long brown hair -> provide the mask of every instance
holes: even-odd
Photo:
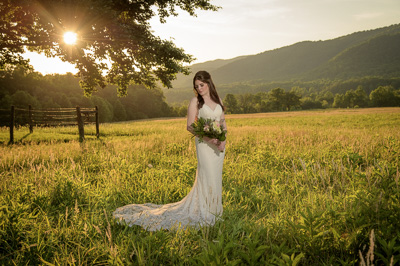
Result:
[[[222,103],[220,98],[219,97],[214,84],[212,80],[211,75],[206,71],[198,71],[195,75],[193,79],[193,86],[195,91],[197,92],[197,91],[195,87],[195,82],[196,80],[200,80],[200,81],[208,84],[210,95],[210,97],[213,101],[221,106],[224,111],[226,109],[225,108]],[[204,100],[202,96],[198,93],[197,93],[198,105],[198,109],[200,109],[204,104]]]

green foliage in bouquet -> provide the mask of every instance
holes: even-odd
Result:
[[[200,142],[202,142],[204,137],[214,138],[219,140],[222,141],[226,140],[226,132],[227,132],[221,124],[217,121],[212,119],[198,118],[191,125],[194,131],[195,135],[199,138]]]

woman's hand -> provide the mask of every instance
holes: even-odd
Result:
[[[204,138],[202,139],[210,144],[214,145],[218,147],[221,143],[222,142],[218,140],[218,139],[206,137],[202,137]]]
[[[204,136],[203,139],[205,141],[209,143],[210,144],[214,144],[212,145],[218,146],[219,143],[218,142],[220,141],[214,138],[211,138]]]
[[[213,138],[203,137],[203,140],[209,143],[210,144],[215,145],[221,153],[222,152],[225,150],[226,140],[221,142],[220,140]]]
[[[218,149],[221,153],[222,152],[225,150],[226,141],[224,141],[220,142],[220,144],[218,145]]]
[[[213,138],[213,139],[206,137],[202,138],[209,143],[216,146],[220,152],[223,152],[225,149],[226,141],[222,141],[222,143],[220,140]]]

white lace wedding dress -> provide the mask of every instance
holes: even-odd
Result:
[[[129,225],[139,225],[147,230],[152,231],[163,229],[173,230],[189,226],[198,227],[206,225],[213,225],[215,221],[222,213],[222,172],[224,157],[225,153],[219,151],[216,147],[205,142],[200,142],[196,136],[196,147],[198,163],[195,182],[189,194],[179,202],[162,205],[158,205],[150,203],[142,204],[132,204],[117,208],[113,215],[117,220],[124,221]],[[216,119],[218,122],[223,111],[220,104],[213,110],[208,106],[205,103],[198,113],[199,117]]]

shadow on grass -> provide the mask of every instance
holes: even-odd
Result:
[[[128,137],[145,136],[152,135],[155,133],[150,131],[148,132],[144,131],[130,132],[125,132],[111,131],[109,132],[104,133],[100,132],[99,135],[99,137]],[[60,132],[56,134],[65,135],[77,135],[76,133],[70,132]],[[91,132],[87,133],[85,131],[85,136],[96,136],[96,134],[95,132]]]
[[[20,143],[26,138],[33,133],[29,133],[25,135],[19,140],[11,142],[11,140],[7,141],[0,141],[0,145],[11,145],[15,144]]]
[[[3,146],[22,145],[22,146],[29,145],[50,144],[66,143],[75,142],[79,142],[79,136],[73,139],[43,139],[27,140],[23,140],[28,136],[25,136],[20,139],[16,140],[12,143],[8,141],[0,141],[0,145]],[[85,138],[84,142],[81,142],[83,144],[89,142],[93,142],[98,141],[96,142],[104,143],[104,140],[95,138]]]
[[[33,133],[29,133],[25,135],[19,140],[21,141],[28,137],[28,136],[32,134]]]

